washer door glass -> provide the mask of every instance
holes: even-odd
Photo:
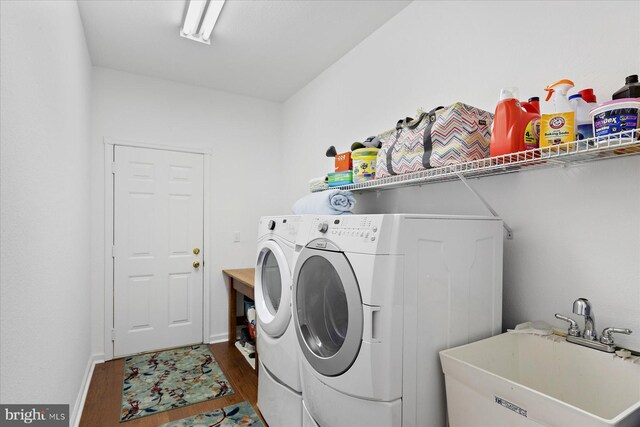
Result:
[[[297,266],[294,280],[296,329],[301,346],[306,358],[317,371],[325,375],[332,376],[339,375],[349,368],[358,354],[362,338],[363,320],[362,306],[359,288],[347,259],[342,253],[317,250],[306,248],[301,254]]]
[[[262,288],[266,306],[270,313],[274,315],[277,313],[280,303],[282,291],[282,284],[280,267],[276,258],[272,251],[267,249],[262,265]]]
[[[301,271],[298,281],[299,285],[298,300],[298,314],[300,321],[306,328],[305,339],[307,344],[317,356],[328,357],[335,355],[344,343],[348,327],[348,306],[343,284],[335,268],[324,257],[314,256],[307,261]]]

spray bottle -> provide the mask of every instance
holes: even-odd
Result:
[[[496,107],[490,143],[490,153],[492,157],[513,153],[530,149],[537,148],[539,136],[539,124],[540,114],[535,112],[536,104],[531,99],[529,103],[522,103],[516,99],[513,90],[507,89],[501,89],[500,100]]]
[[[575,85],[572,81],[567,79],[563,79],[545,88],[548,93],[546,100],[542,107],[541,126],[540,143],[540,147],[546,147],[575,141],[576,137],[576,114],[567,97],[567,92]]]
[[[569,100],[576,114],[576,120],[577,130],[576,139],[581,140],[591,138],[593,137],[592,122],[590,115],[591,106],[584,100],[582,94],[579,93],[569,96]]]

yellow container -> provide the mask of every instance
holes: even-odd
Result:
[[[576,140],[575,129],[575,113],[573,111],[564,113],[544,114],[541,115],[540,148],[568,143]]]
[[[378,148],[361,148],[353,151],[351,154],[353,165],[353,182],[356,183],[371,180],[375,178],[375,168],[378,150]]]

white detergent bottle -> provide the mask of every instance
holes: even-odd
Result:
[[[570,80],[564,79],[544,88],[548,93],[546,100],[542,105],[540,144],[541,148],[575,141],[576,137],[576,114],[567,96],[567,92],[574,87],[574,83]]]
[[[583,98],[582,94],[575,94],[570,96],[569,95],[569,100],[576,114],[576,119],[577,131],[576,140],[582,140],[590,138],[593,136],[593,132],[590,114],[591,107]]]

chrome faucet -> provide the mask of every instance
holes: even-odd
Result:
[[[612,353],[616,351],[616,347],[614,343],[613,333],[628,334],[632,333],[631,329],[621,328],[614,328],[610,327],[606,328],[602,331],[602,335],[599,341],[597,339],[597,333],[595,327],[595,320],[592,307],[589,301],[584,298],[578,298],[573,305],[573,313],[580,315],[585,317],[585,325],[584,332],[581,333],[577,322],[570,318],[557,313],[556,312],[555,317],[569,323],[566,340],[570,342],[602,351]]]
[[[562,315],[556,312],[555,316],[557,319],[562,320],[569,323],[570,325],[567,332],[569,336],[576,337],[580,337],[581,333],[578,324],[572,319],[568,317]]]
[[[609,345],[614,345],[613,333],[617,333],[629,335],[633,332],[629,329],[625,328],[616,328],[608,327],[603,330],[602,335],[600,341],[602,344]]]
[[[579,315],[584,316],[584,330],[582,334],[582,337],[589,340],[597,340],[597,334],[595,324],[595,318],[591,304],[588,299],[584,298],[579,298],[574,301],[573,306],[573,313]]]

